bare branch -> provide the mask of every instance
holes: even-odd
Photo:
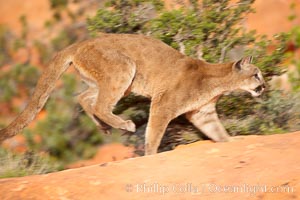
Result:
[[[223,63],[225,59],[227,48],[231,46],[233,42],[230,42],[230,43],[223,47],[221,51],[221,55],[219,59],[219,63]]]

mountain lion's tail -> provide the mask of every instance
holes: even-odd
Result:
[[[72,58],[73,58],[72,54],[73,48],[70,47],[60,52],[54,57],[45,71],[44,71],[39,79],[34,92],[28,104],[22,113],[8,126],[0,131],[0,144],[4,140],[17,134],[31,122],[41,110],[45,104],[50,94],[55,87],[55,83],[66,70],[72,63]]]

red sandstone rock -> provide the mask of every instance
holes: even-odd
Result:
[[[0,199],[4,200],[51,199],[70,199],[75,200],[92,199],[127,199],[131,200],[152,199],[225,199],[300,199],[300,158],[299,154],[300,138],[300,131],[295,133],[265,136],[246,136],[241,139],[226,143],[218,143],[198,142],[172,151],[150,156],[135,158],[63,171],[44,175],[40,175],[18,178],[0,179]]]
[[[68,168],[75,168],[97,164],[106,163],[106,162],[117,161],[134,157],[138,156],[134,154],[134,147],[128,147],[118,143],[113,143],[111,144],[106,144],[100,147],[98,151],[94,157],[92,159],[88,160],[79,161],[68,166]]]

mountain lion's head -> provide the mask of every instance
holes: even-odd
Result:
[[[234,63],[234,69],[235,73],[239,78],[239,89],[249,92],[254,97],[260,96],[266,88],[264,79],[261,72],[259,68],[252,64],[251,65],[252,57],[250,56],[242,59]]]

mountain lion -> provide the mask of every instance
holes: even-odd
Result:
[[[115,128],[135,132],[135,124],[130,120],[126,121],[112,113],[113,108],[122,97],[127,95],[131,92],[151,98],[151,103],[149,121],[146,129],[145,150],[146,155],[155,154],[168,124],[171,120],[182,114],[186,114],[187,119],[211,139],[217,142],[222,141],[228,141],[229,136],[219,120],[217,115],[215,106],[218,99],[223,93],[239,89],[250,92],[254,96],[258,96],[265,90],[265,83],[260,70],[255,66],[251,64],[251,57],[247,57],[235,62],[220,64],[211,64],[201,60],[194,59],[184,55],[160,41],[143,35],[118,34],[104,34],[99,37],[71,45],[60,52],[54,57],[39,79],[35,90],[26,108],[9,126],[0,131],[0,142],[17,134],[32,121],[45,104],[57,81],[66,69],[72,65],[79,73],[83,81],[88,85],[88,89],[78,95],[78,100],[84,110],[97,125],[101,127],[100,120]]]

